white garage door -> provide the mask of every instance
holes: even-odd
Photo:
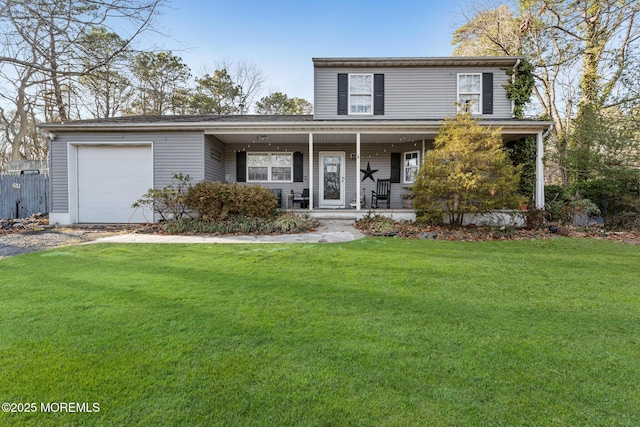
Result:
[[[153,186],[153,167],[151,146],[78,146],[77,154],[78,190],[78,223],[130,223],[149,222],[153,220],[151,211],[139,208],[134,210],[131,205]]]

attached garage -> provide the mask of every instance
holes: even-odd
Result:
[[[153,158],[152,147],[149,143],[144,145],[76,145],[77,183],[77,223],[137,223],[153,221],[153,215],[149,210],[140,208],[134,209],[131,205],[153,186]]]

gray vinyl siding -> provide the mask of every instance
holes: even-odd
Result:
[[[346,119],[350,120],[367,119],[438,119],[456,114],[457,88],[457,73],[475,73],[492,72],[494,76],[493,86],[494,92],[494,113],[485,117],[492,118],[512,118],[512,102],[507,99],[504,85],[508,83],[510,78],[505,71],[497,67],[417,67],[413,68],[316,68],[314,74],[314,88],[315,92],[314,115],[315,119]],[[361,115],[337,115],[337,73],[379,73],[385,75],[385,116]]]
[[[139,142],[153,143],[154,175],[154,188],[161,188],[170,184],[173,175],[179,173],[188,174],[195,183],[204,179],[204,164],[203,160],[204,144],[204,136],[202,132],[120,132],[116,133],[102,132],[89,132],[67,133],[59,132],[56,139],[52,141],[50,155],[51,167],[50,171],[52,198],[52,212],[60,213],[69,212],[68,173],[68,143],[96,143],[113,144]]]
[[[205,151],[204,155],[205,173],[205,180],[210,181],[217,181],[221,182],[225,180],[225,168],[224,166],[226,157],[225,154],[225,145],[213,136],[205,136]]]
[[[69,212],[68,181],[68,159],[67,142],[68,140],[66,135],[59,134],[56,140],[50,142],[49,152],[50,172],[50,190],[51,212]]]
[[[361,194],[366,195],[366,207],[370,208],[371,196],[371,191],[376,189],[376,183],[370,179],[362,182],[362,174],[356,168],[356,160],[350,156],[356,151],[355,143],[344,143],[337,147],[333,144],[314,144],[313,167],[314,188],[313,197],[314,208],[318,208],[320,179],[319,174],[319,158],[320,152],[331,151],[341,151],[345,153],[346,172],[345,177],[346,184],[345,191],[345,207],[349,208],[349,203],[356,197],[357,185],[361,187]],[[391,178],[391,152],[397,152],[402,153],[414,151],[421,151],[423,143],[419,142],[415,146],[411,143],[399,144],[361,144],[361,168],[366,169],[369,162],[371,169],[379,169],[374,175],[375,179]],[[304,182],[299,183],[291,182],[266,182],[257,184],[270,188],[278,188],[282,189],[283,198],[282,203],[286,201],[285,194],[292,192],[300,193],[305,188],[309,188],[309,154],[308,145],[287,145],[288,152],[298,151],[303,152],[304,160]],[[234,182],[236,175],[236,164],[235,151],[246,149],[246,146],[229,144],[227,150],[225,173],[229,182]],[[410,184],[393,183],[391,187],[391,208],[402,208],[402,195],[409,191]],[[246,151],[255,152],[278,152],[267,146],[263,147],[257,146]],[[430,141],[426,143],[428,149],[433,145]]]
[[[188,174],[194,183],[204,179],[204,164],[203,160],[204,144],[204,135],[200,132],[174,132],[170,133],[151,134],[154,144],[154,188],[161,188],[167,185],[171,184],[171,179],[173,175],[179,173]]]

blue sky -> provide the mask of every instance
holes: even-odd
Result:
[[[204,65],[214,69],[215,65],[224,60],[232,62],[242,61],[255,63],[264,73],[267,81],[264,89],[284,92],[291,97],[301,97],[313,102],[313,57],[384,57],[449,56],[452,51],[451,40],[453,31],[462,21],[461,10],[466,0],[391,0],[387,1],[369,0],[297,0],[246,0],[175,0],[158,20],[160,28],[172,37],[154,40],[161,48],[173,50],[191,69],[194,75],[201,75]]]

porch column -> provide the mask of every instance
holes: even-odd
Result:
[[[543,157],[544,153],[543,138],[543,133],[539,132],[536,137],[536,176],[535,199],[535,207],[538,209],[544,209],[545,204],[544,185],[544,172]]]
[[[314,160],[313,153],[313,134],[309,133],[309,169],[308,174],[309,194],[309,198],[308,207],[309,211],[313,211],[314,189],[314,181],[313,164]]]
[[[361,154],[361,134],[357,132],[356,137],[356,172],[355,176],[356,184],[356,210],[361,210],[361,193],[360,178],[361,158],[360,160]]]

